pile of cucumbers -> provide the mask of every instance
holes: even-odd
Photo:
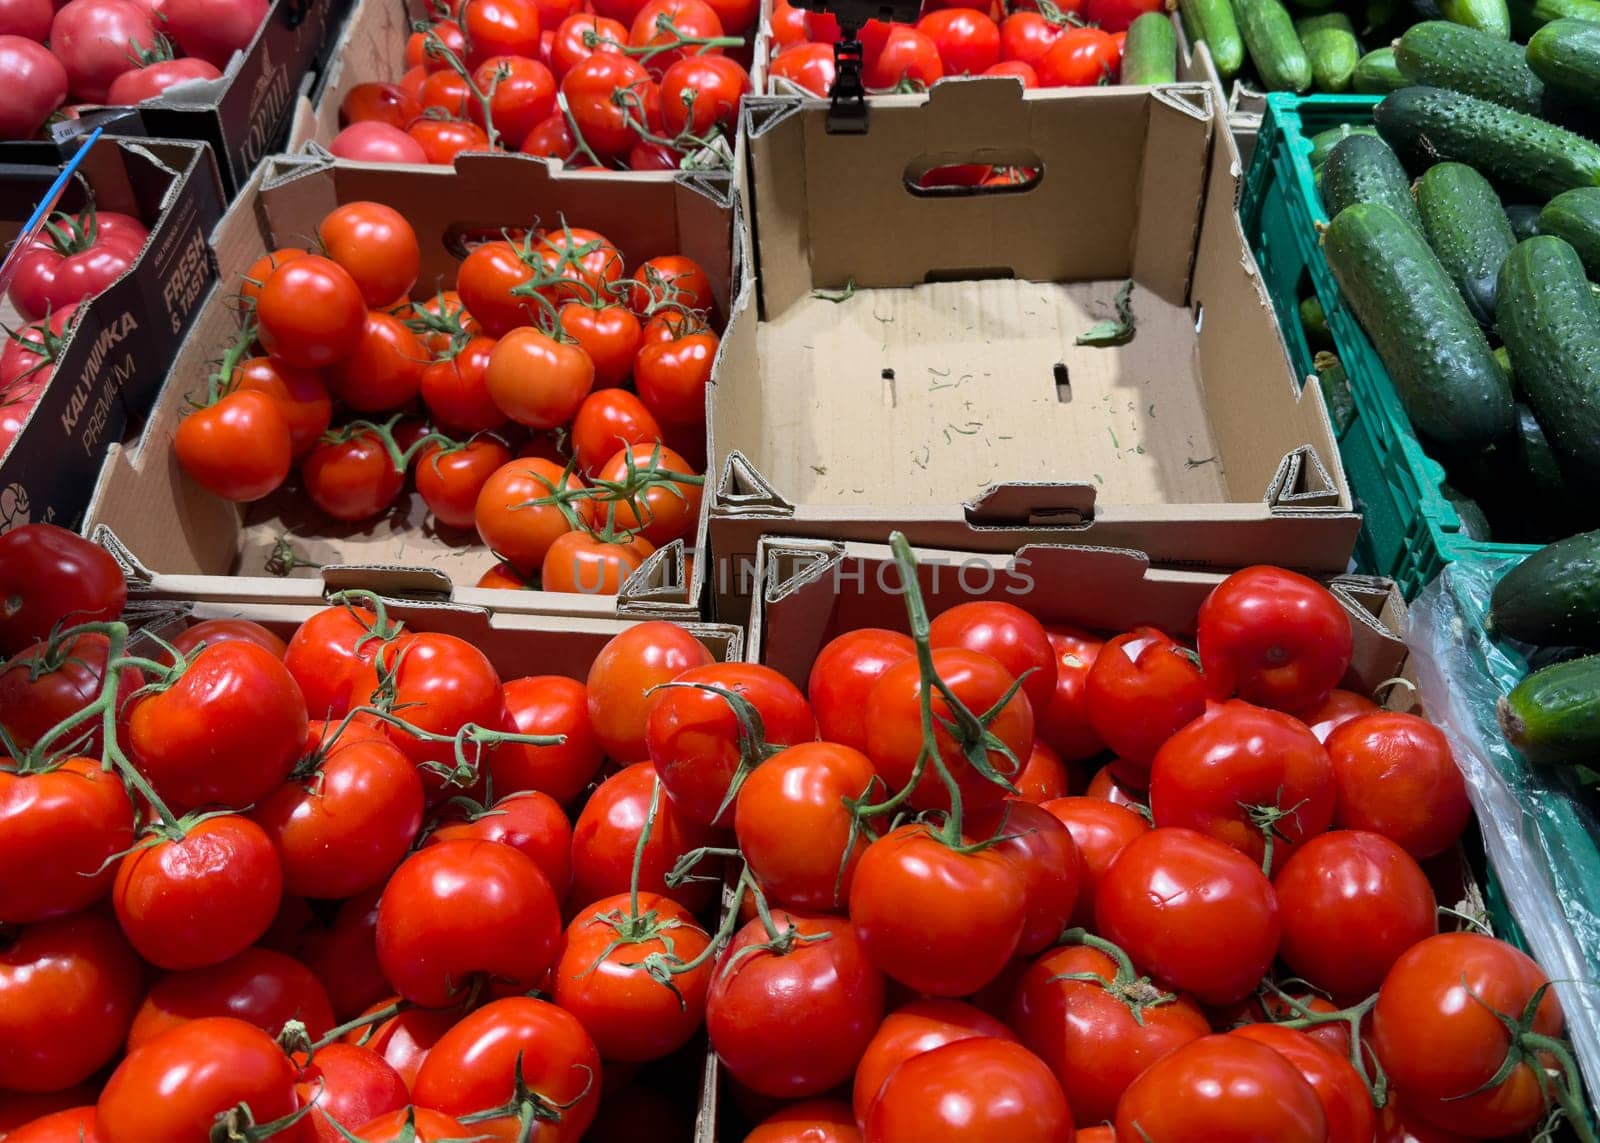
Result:
[[[1220,77],[1226,82],[1235,79],[1265,91],[1386,94],[1418,81],[1408,76],[1393,40],[1415,22],[1447,23],[1485,33],[1505,44],[1513,34],[1523,39],[1557,18],[1600,20],[1600,0],[1287,0],[1221,0],[1179,0],[1179,10],[1189,40],[1206,42]]]
[[[1433,20],[1408,28],[1396,50],[1403,70],[1418,83],[1389,95],[1376,107],[1373,128],[1343,128],[1314,138],[1311,159],[1330,222],[1322,236],[1323,254],[1347,304],[1370,338],[1420,439],[1445,468],[1466,532],[1475,539],[1540,543],[1600,520],[1600,292],[1600,198],[1600,23],[1563,17],[1540,28],[1525,48],[1478,29]],[[1309,331],[1319,314],[1301,310]]]

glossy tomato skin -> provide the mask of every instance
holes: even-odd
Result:
[[[769,898],[783,907],[811,913],[840,912],[848,899],[854,871],[871,838],[862,830],[853,831],[846,799],[864,799],[877,784],[871,761],[858,751],[832,742],[808,742],[785,749],[754,769],[737,796],[733,822],[739,848]]]
[[[344,1039],[344,1043],[364,1045],[380,1055],[401,1077],[409,1089],[413,1087],[420,1067],[439,1039],[460,1021],[462,1014],[461,1009],[437,1009],[407,1008],[396,1015],[366,1028],[353,1029]],[[390,1006],[400,998],[391,996],[373,1006],[369,1013]]]
[[[970,1004],[948,999],[915,1000],[888,1014],[875,1032],[856,1070],[852,1088],[852,1106],[855,1122],[864,1123],[884,1083],[899,1065],[917,1055],[959,1040],[980,1037],[1014,1041],[1016,1037],[1003,1023]]]
[[[368,82],[354,85],[347,92],[340,106],[340,127],[363,121],[380,122],[402,130],[422,112],[417,98],[395,83]]]
[[[128,1050],[133,1051],[182,1023],[203,1017],[226,1016],[240,1019],[276,1037],[289,1020],[300,1020],[314,1041],[335,1025],[330,1002],[320,982],[305,965],[287,955],[262,948],[251,948],[223,963],[203,969],[169,974],[157,981],[146,994],[128,1032]]]
[[[771,61],[771,75],[775,80],[782,79],[802,90],[818,97],[827,97],[831,91],[835,80],[836,64],[832,47],[826,44],[805,42],[789,45],[781,50]]]
[[[1310,708],[1323,701],[1348,670],[1353,644],[1353,634],[1348,614],[1329,590],[1309,578],[1276,567],[1256,566],[1233,573],[1213,590],[1201,607],[1198,618],[1198,648],[1210,695],[1220,700],[1236,695],[1248,702],[1279,710],[1296,711]]]
[[[1279,908],[1269,880],[1246,856],[1216,840],[1188,829],[1164,827],[1132,840],[1115,858],[1099,882],[1095,907],[1098,933],[1123,949],[1162,986],[1189,992],[1206,1004],[1227,1004],[1241,999],[1255,988],[1277,954],[1281,931]]]
[[[573,522],[553,499],[556,491],[579,491],[585,486],[576,473],[565,473],[562,466],[544,458],[515,459],[492,474],[482,487],[473,513],[481,541],[525,577],[539,571],[550,549],[559,537],[573,530]],[[569,502],[566,507],[582,525],[593,525],[595,512],[593,501],[587,498]]]
[[[318,227],[318,234],[329,258],[344,268],[355,281],[368,307],[386,306],[405,298],[416,282],[420,267],[420,250],[415,232],[406,218],[393,208],[377,202],[352,202],[337,207],[323,218]]]
[[[1075,1136],[1072,1114],[1058,1083],[1044,1062],[1019,1044],[984,1038],[963,1039],[912,1057],[890,1074],[873,1105],[865,1125],[864,1138],[871,1143],[913,1139],[936,1143],[971,1140],[989,1143],[1025,1139],[1039,1143],[1071,1143]]]
[[[573,1015],[546,1001],[519,996],[494,1001],[461,1020],[435,1044],[424,1061],[412,1089],[416,1104],[459,1117],[511,1102],[520,1066],[522,1083],[543,1099],[562,1108],[558,1122],[540,1125],[532,1137],[542,1143],[563,1143],[580,1139],[594,1118],[601,1096],[600,1057],[591,1038]],[[516,1140],[519,1136],[515,1116],[483,1120],[475,1126],[495,1139]]]
[[[652,688],[676,678],[690,669],[709,666],[713,658],[703,645],[685,630],[667,622],[653,621],[635,626],[612,639],[597,655],[587,678],[588,713],[597,739],[610,758],[625,763],[650,758],[646,735],[650,709],[654,699]]]
[[[1022,882],[1027,900],[1026,920],[1015,954],[1022,957],[1035,955],[1056,941],[1074,913],[1083,863],[1072,836],[1063,823],[1048,811],[1017,799],[1008,799],[999,809],[974,819],[973,832],[978,838],[1003,837],[994,850],[1011,860]]]
[[[1086,972],[1109,984],[1116,978],[1116,964],[1107,954],[1082,946],[1065,946],[1049,950],[1027,967],[1018,982],[1006,1012],[1006,1021],[1025,1045],[1047,1063],[1062,1086],[1076,1120],[1086,1123],[1110,1119],[1122,1092],[1153,1062],[1180,1046],[1207,1035],[1211,1029],[1204,1014],[1193,1000],[1181,994],[1166,1002],[1144,1007],[1136,1020],[1130,1007],[1095,980],[1061,978]]]
[[[424,369],[420,383],[420,395],[432,419],[443,432],[462,435],[497,429],[506,424],[508,419],[489,394],[485,379],[488,361],[496,342],[494,338],[476,334],[456,351],[447,349]]]
[[[640,916],[652,914],[668,927],[651,939],[618,943],[627,925],[631,898],[626,893],[604,898],[583,909],[564,933],[553,981],[552,999],[581,1022],[604,1059],[637,1062],[660,1059],[688,1043],[702,1024],[714,960],[708,960],[692,972],[674,975],[671,989],[650,977],[639,965],[649,955],[672,956],[689,963],[709,946],[709,935],[680,904],[660,895],[641,893],[638,904]]]
[[[1534,1126],[1545,1113],[1545,1101],[1529,1062],[1519,1062],[1499,1084],[1483,1089],[1498,1074],[1510,1047],[1510,1037],[1498,1013],[1517,1020],[1548,977],[1530,957],[1504,942],[1477,933],[1463,932],[1434,935],[1403,953],[1385,977],[1372,1018],[1372,1047],[1395,1086],[1406,1093],[1408,1107],[1422,1118],[1447,1129],[1488,1137],[1518,1134]],[[1554,991],[1547,991],[1534,1013],[1532,1031],[1545,1036],[1560,1036],[1565,1017]]]
[[[1056,690],[1057,659],[1044,628],[1034,617],[1015,605],[1001,602],[975,602],[958,605],[932,619],[929,641],[933,647],[962,647],[988,656],[1000,664],[1016,679],[1020,679],[1034,711],[1038,712],[1049,704]]]
[[[1015,781],[1021,800],[1036,804],[1068,796],[1072,784],[1071,775],[1058,755],[1040,739],[1036,739],[1022,771]]]
[[[321,719],[340,719],[355,705],[361,705],[368,700],[368,692],[352,694],[357,674],[371,662],[384,642],[379,629],[377,613],[367,608],[346,603],[316,612],[301,624],[291,637],[284,655],[284,664],[303,694],[311,717]]]
[[[303,457],[329,427],[332,414],[332,401],[321,374],[315,371],[296,368],[268,357],[256,357],[241,363],[234,375],[234,389],[260,392],[273,400],[289,431],[292,457]]]
[[[850,1108],[837,1100],[816,1099],[790,1105],[767,1117],[745,1138],[744,1143],[861,1143],[862,1137]]]
[[[44,773],[21,775],[0,767],[0,918],[9,923],[29,923],[67,915],[101,900],[110,888],[116,871],[112,858],[132,847],[134,836],[134,808],[125,788],[115,775],[104,770],[97,759],[69,758],[60,766]]]
[[[609,539],[583,531],[569,531],[555,539],[546,553],[540,569],[540,583],[543,590],[555,592],[613,596],[619,594],[628,580],[656,550],[644,536]]]
[[[1437,901],[1424,871],[1402,848],[1380,835],[1358,831],[1336,831],[1311,840],[1283,866],[1273,882],[1285,925],[1280,955],[1297,976],[1335,996],[1357,1001],[1375,992],[1390,968],[1403,952],[1437,932]]]
[[[319,368],[336,363],[355,351],[364,333],[367,308],[358,284],[339,263],[317,255],[308,255],[278,267],[263,283],[256,305],[261,344],[272,355],[302,368]]]
[[[1115,1122],[1117,1139],[1147,1139],[1154,1143],[1186,1143],[1199,1138],[1220,1138],[1282,1143],[1327,1143],[1327,1121],[1319,1098],[1292,1063],[1271,1048],[1241,1037],[1211,1035],[1185,1045],[1159,1060],[1130,1085],[1119,1101]]]
[[[618,450],[635,445],[650,445],[663,441],[665,433],[654,415],[635,394],[618,388],[593,391],[581,405],[571,427],[573,454],[577,460],[580,471],[589,476],[599,473]]]
[[[1174,734],[1158,751],[1150,772],[1149,801],[1155,825],[1189,827],[1226,843],[1260,864],[1264,859],[1269,835],[1272,841],[1272,870],[1276,870],[1299,843],[1326,831],[1334,816],[1336,787],[1332,762],[1311,731],[1291,716],[1237,700],[1228,702]],[[1265,810],[1284,814],[1265,827],[1256,816]]]
[[[568,900],[579,907],[629,890],[638,838],[648,817],[651,798],[659,780],[651,763],[641,762],[627,767],[599,785],[579,815],[573,829],[573,886]],[[713,885],[707,881],[690,880],[669,889],[664,879],[681,857],[692,850],[717,844],[718,832],[685,817],[664,794],[659,799],[656,820],[640,864],[639,889],[667,896],[692,911],[702,910],[713,898]]]
[[[559,905],[545,876],[531,859],[511,847],[492,842],[462,840],[426,847],[405,860],[385,888],[378,911],[377,952],[384,975],[405,998],[428,1007],[446,1007],[480,973],[535,988],[554,962],[560,933]]]
[[[22,1124],[2,1137],[8,1143],[94,1143],[95,1107],[91,1105],[65,1109]]]
[[[483,840],[510,846],[531,859],[544,874],[558,900],[565,899],[571,880],[571,825],[561,807],[548,795],[535,791],[519,791],[498,799],[481,814],[475,814],[465,821],[452,821],[438,827],[429,834],[425,844],[436,844],[453,840]]]
[[[421,145],[402,129],[384,122],[360,121],[351,124],[339,132],[329,144],[329,151],[337,157],[367,162],[427,164],[427,155]]]
[[[1057,626],[1046,629],[1056,666],[1054,689],[1044,705],[1036,708],[1036,729],[1040,738],[1066,762],[1084,761],[1102,752],[1106,748],[1090,721],[1085,686],[1087,676],[1103,644],[1101,640],[1076,628]]]
[[[483,486],[494,472],[511,460],[510,450],[492,437],[478,437],[457,448],[446,450],[436,445],[425,446],[418,459],[415,474],[416,487],[437,522],[445,526],[466,529],[474,526],[476,502]]]
[[[116,1055],[135,1012],[142,987],[142,970],[137,958],[113,923],[95,912],[40,922],[21,929],[12,940],[0,946],[0,1088],[24,1092],[48,1092],[68,1088],[88,1078]]]
[[[96,1137],[100,1143],[147,1143],[158,1138],[166,1143],[207,1143],[216,1117],[242,1103],[248,1103],[256,1123],[266,1123],[286,1116],[296,1109],[295,1069],[288,1057],[266,1033],[242,1021],[224,1016],[185,1022],[126,1057],[107,1082],[97,1104]]]
[[[1151,826],[1144,818],[1126,807],[1093,797],[1069,797],[1048,801],[1041,806],[1065,825],[1072,836],[1082,862],[1077,898],[1072,917],[1073,925],[1093,927],[1096,895],[1102,878],[1114,859],[1129,842],[1150,831]]]
[[[1164,741],[1205,710],[1205,684],[1199,669],[1172,638],[1154,628],[1142,627],[1109,641],[1097,654],[1084,683],[1089,719],[1095,732],[1126,766],[1125,778],[1132,783],[1141,778]]]
[[[1284,1056],[1301,1074],[1321,1101],[1328,1126],[1328,1143],[1372,1143],[1376,1129],[1376,1117],[1365,1082],[1347,1058],[1337,1055],[1302,1031],[1271,1024],[1250,1024],[1234,1030],[1229,1034],[1262,1043]]]
[[[510,330],[493,346],[485,373],[485,383],[494,402],[512,421],[535,430],[555,429],[569,424],[594,386],[594,364],[580,344],[568,341],[558,341],[536,327]]]
[[[314,1108],[303,1122],[309,1126],[309,1135],[302,1129],[303,1143],[348,1143],[330,1120],[341,1124],[365,1124],[378,1117],[404,1109],[410,1102],[409,1091],[398,1073],[370,1048],[337,1042],[318,1049],[310,1063],[301,1069],[296,1088],[299,1102]]]
[[[968,996],[997,976],[1014,954],[1028,919],[1027,889],[1012,860],[991,849],[965,854],[948,848],[920,824],[896,828],[866,848],[857,866],[849,897],[849,911],[854,930],[868,959],[887,975],[917,991],[934,996]]]
[[[691,539],[699,518],[704,486],[673,478],[667,482],[653,484],[629,498],[619,499],[605,506],[605,511],[614,512],[616,526],[623,529],[637,529],[646,540],[658,547],[677,539]],[[660,445],[635,445],[617,453],[598,474],[597,481],[610,481],[625,484],[629,479],[629,459],[635,478],[643,474],[696,476],[693,465],[679,453]]]
[[[766,949],[740,955],[746,947],[767,944],[769,937],[759,917],[739,930],[722,954],[707,997],[707,1028],[712,1045],[735,1080],[764,1095],[793,1099],[819,1094],[849,1079],[882,1017],[885,1000],[884,977],[868,961],[863,947],[848,923],[839,918],[810,918],[774,909],[771,919],[781,934],[793,928],[799,936],[826,937],[809,941],[794,940],[786,952]]]
[[[408,724],[427,733],[454,736],[470,723],[493,730],[502,723],[504,707],[500,677],[484,653],[468,641],[445,633],[428,632],[380,648],[370,667],[362,669],[353,686],[353,693],[375,693],[381,681],[393,694],[394,706]],[[384,728],[395,745],[414,763],[454,764],[453,745],[419,738],[409,730],[389,723]],[[438,788],[438,777],[428,774],[423,779],[430,790]]]
[[[706,825],[732,825],[731,793],[741,768],[741,723],[733,705],[722,695],[703,688],[714,688],[736,695],[756,711],[766,743],[781,748],[815,740],[816,724],[809,704],[798,688],[773,669],[756,664],[732,663],[693,668],[679,675],[653,697],[647,718],[646,745],[665,791],[685,816]]]
[[[413,402],[419,393],[428,358],[421,341],[396,315],[378,310],[368,310],[361,335],[349,354],[323,369],[322,375],[331,393],[345,406],[357,413],[380,414],[403,408]]]
[[[1325,743],[1332,731],[1347,722],[1362,715],[1377,712],[1380,708],[1371,699],[1351,691],[1336,688],[1320,703],[1309,709],[1296,712],[1296,716],[1309,727],[1319,740]]]
[[[193,411],[181,421],[174,439],[174,451],[184,472],[203,488],[217,496],[240,503],[261,499],[277,490],[288,476],[294,455],[294,439],[282,405],[266,393],[242,387],[208,406]]]
[[[137,105],[145,100],[159,96],[169,88],[181,83],[221,79],[222,73],[218,68],[202,59],[183,59],[158,61],[134,71],[124,72],[113,80],[108,91],[108,102],[120,105]]]
[[[127,590],[122,571],[108,551],[57,525],[34,523],[20,526],[0,536],[0,636],[0,653],[10,656],[48,637],[54,627],[69,617],[74,624],[118,619],[126,602]]]
[[[320,440],[302,460],[301,475],[306,494],[323,513],[336,520],[352,523],[373,519],[388,510],[404,488],[405,474],[396,468],[378,433],[360,428],[343,439]]]
[[[1339,788],[1335,825],[1378,833],[1390,838],[1420,861],[1439,854],[1455,842],[1472,815],[1466,787],[1447,740],[1439,729],[1416,715],[1381,711],[1348,721],[1328,735],[1327,746]]]
[[[59,58],[40,42],[27,35],[0,34],[0,69],[18,83],[18,90],[27,97],[9,100],[0,113],[0,139],[24,139],[35,135],[68,94],[69,77]],[[51,11],[48,1],[43,6],[43,14],[48,21]]]
[[[915,657],[915,646],[908,635],[880,628],[859,628],[837,636],[822,648],[813,663],[807,685],[807,694],[815,711],[821,738],[826,741],[842,744],[864,752],[866,748],[866,698],[875,684],[890,667]]]
[[[130,216],[105,212],[92,215],[87,211],[68,222],[84,234],[60,248],[50,236],[42,234],[15,252],[16,267],[7,293],[24,320],[35,321],[99,294],[131,267],[149,234],[141,222]],[[102,6],[106,9],[119,9],[130,0],[89,0],[85,7]],[[94,230],[92,242],[88,232],[92,224]]]
[[[352,1019],[390,993],[390,987],[383,978],[376,956],[376,928],[378,904],[382,892],[373,890],[344,902],[327,927],[314,929],[303,935],[295,950],[296,956],[315,973],[327,992],[336,1018],[341,1022]]]
[[[565,742],[547,747],[509,742],[498,747],[489,755],[488,770],[497,791],[539,790],[564,804],[572,802],[592,780],[603,762],[603,753],[590,722],[585,684],[562,676],[532,676],[505,682],[503,691],[510,729],[523,734],[564,735]]]
[[[378,1116],[356,1130],[363,1143],[448,1143],[452,1140],[473,1138],[474,1129],[463,1125],[453,1117],[428,1109],[413,1106]]]

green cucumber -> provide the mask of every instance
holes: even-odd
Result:
[[[1477,501],[1446,481],[1439,485],[1439,490],[1444,499],[1455,509],[1460,525],[1460,532],[1468,538],[1475,541],[1487,541],[1492,537],[1488,518]]]
[[[1563,475],[1577,496],[1588,497],[1600,490],[1600,388],[1600,302],[1591,291],[1575,249],[1554,236],[1538,236],[1520,243],[1507,257],[1500,273],[1497,313],[1497,328],[1510,354],[1517,380],[1556,454]]]
[[[1300,321],[1308,342],[1313,348],[1324,348],[1333,345],[1331,330],[1319,298],[1312,296],[1301,301],[1298,308]]]
[[[1267,90],[1302,93],[1309,89],[1312,79],[1310,62],[1296,33],[1292,18],[1280,0],[1234,0],[1234,9],[1243,41],[1256,70]]]
[[[1506,574],[1493,589],[1487,623],[1492,633],[1539,646],[1600,647],[1600,530],[1568,537],[1534,552]]]
[[[1558,195],[1547,204],[1538,216],[1538,232],[1554,235],[1566,241],[1575,249],[1587,272],[1592,279],[1600,280],[1600,187],[1575,189]]]
[[[1539,205],[1520,203],[1507,205],[1505,209],[1508,222],[1517,240],[1521,242],[1540,233],[1539,221],[1542,211]]]
[[[1439,163],[1425,172],[1417,187],[1417,204],[1426,238],[1456,285],[1474,316],[1484,328],[1493,328],[1498,271],[1517,241],[1497,196],[1487,180],[1471,167],[1458,163]]]
[[[1507,0],[1438,0],[1438,8],[1444,19],[1456,24],[1477,29],[1501,39],[1509,41],[1511,34],[1511,21]]]
[[[1131,86],[1175,83],[1177,78],[1177,44],[1176,31],[1168,15],[1163,11],[1144,12],[1128,27],[1120,83]]]
[[[1592,112],[1600,110],[1600,23],[1580,19],[1566,18],[1548,23],[1532,36],[1526,48],[1526,62],[1533,72],[1563,98]]]
[[[1243,65],[1245,52],[1244,45],[1230,0],[1179,0],[1179,8],[1184,17],[1186,29],[1192,23],[1196,30],[1191,34],[1206,43],[1219,77],[1225,81],[1234,77]]]
[[[1549,197],[1574,187],[1600,185],[1600,145],[1539,119],[1480,99],[1435,87],[1412,87],[1389,95],[1376,107],[1373,118],[1382,136],[1402,158],[1422,168],[1434,162],[1453,160],[1469,163],[1498,185],[1511,186]]]
[[[1550,665],[1526,677],[1496,705],[1499,721],[1508,741],[1532,763],[1541,765],[1580,764],[1592,765],[1600,751],[1600,655]]]
[[[1295,26],[1311,67],[1313,84],[1318,91],[1333,93],[1344,92],[1349,88],[1354,71],[1362,53],[1349,17],[1342,12],[1334,11],[1296,20]]]
[[[1420,232],[1423,224],[1411,189],[1411,180],[1396,155],[1382,139],[1364,135],[1353,135],[1333,146],[1322,169],[1321,192],[1328,216],[1334,217],[1351,204],[1359,202],[1376,202],[1387,206]]]
[[[1385,95],[1408,86],[1409,82],[1401,73],[1396,62],[1393,46],[1380,48],[1366,54],[1358,63],[1352,79],[1352,85],[1356,93],[1374,95]]]
[[[1446,21],[1424,21],[1407,29],[1395,46],[1395,58],[1400,71],[1414,84],[1445,88],[1484,99],[1530,114],[1538,114],[1543,106],[1544,84],[1529,66],[1522,47],[1486,32]]]
[[[1315,355],[1313,365],[1317,374],[1325,404],[1336,435],[1342,435],[1352,422],[1355,415],[1355,405],[1347,374],[1339,358],[1330,352],[1320,352]]]
[[[1404,407],[1417,430],[1447,452],[1476,453],[1511,434],[1515,427],[1510,388],[1484,335],[1422,234],[1385,205],[1359,202],[1336,215],[1323,235],[1324,251],[1331,271],[1386,367]]]
[[[1311,137],[1310,142],[1312,148],[1308,157],[1313,172],[1319,172],[1325,161],[1327,155],[1334,145],[1353,134],[1377,135],[1376,128],[1369,125],[1342,124],[1338,126],[1322,131]]]
[[[1572,18],[1600,22],[1600,0],[1508,0],[1514,35],[1520,40],[1527,40],[1543,26],[1557,19]]]
[[[1535,495],[1549,500],[1558,507],[1567,490],[1555,453],[1531,408],[1519,402],[1516,407],[1518,419],[1518,438],[1517,457]]]

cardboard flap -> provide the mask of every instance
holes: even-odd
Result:
[[[1074,483],[1003,483],[986,487],[980,495],[963,506],[967,521],[975,525],[1000,526],[1052,526],[1071,527],[1092,523],[1094,516],[1096,491],[1093,485]]]
[[[729,453],[718,478],[715,509],[730,514],[755,514],[781,516],[792,516],[795,508],[760,472],[741,452],[736,450]]]
[[[452,591],[452,579],[447,573],[431,568],[365,564],[335,564],[321,568],[322,579],[329,594],[344,590],[366,590],[382,596],[413,598],[421,596],[449,599]]]
[[[1337,507],[1341,501],[1339,488],[1313,445],[1301,446],[1285,456],[1267,491],[1266,502],[1274,507],[1310,508]]]
[[[110,553],[116,561],[131,586],[151,583],[153,574],[121,541],[110,527],[102,523],[94,526],[90,532],[89,539]]]
[[[762,136],[785,120],[793,117],[801,111],[805,101],[799,98],[787,96],[747,96],[741,103],[743,127],[748,137],[755,138]],[[812,98],[810,102],[815,103],[820,102]]]
[[[697,614],[696,601],[690,597],[691,579],[686,566],[685,545],[682,540],[674,540],[651,554],[623,583],[616,599],[616,612],[619,616],[633,618],[666,614],[670,615]]]

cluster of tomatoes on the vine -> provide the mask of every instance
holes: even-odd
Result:
[[[1092,86],[1117,83],[1127,27],[1141,14],[1162,9],[1161,0],[927,0],[915,25],[871,20],[861,30],[864,87],[879,92],[922,90],[945,77],[991,75],[1017,76],[1025,88]],[[834,47],[841,33],[833,14],[809,12],[781,0],[774,0],[770,29],[774,53],[768,74],[818,96],[828,96],[835,78]]]
[[[69,98],[76,105],[135,105],[181,83],[219,79],[234,53],[249,46],[268,14],[269,0],[69,0],[65,4],[44,0],[5,0],[0,5],[0,79],[7,96],[0,104],[0,139],[31,138]]]
[[[198,407],[181,422],[173,444],[182,467],[202,487],[236,502],[259,500],[282,487],[296,466],[305,495],[333,520],[354,523],[379,517],[400,502],[409,475],[436,522],[447,529],[472,529],[502,561],[479,586],[526,587],[536,576],[545,590],[612,594],[660,545],[692,535],[702,498],[706,388],[720,340],[707,322],[714,300],[706,270],[684,255],[663,255],[643,261],[627,278],[622,255],[602,234],[565,225],[508,234],[476,245],[459,266],[454,288],[411,302],[421,262],[417,236],[399,212],[381,204],[357,201],[331,211],[318,228],[324,255],[288,248],[271,251],[246,272],[241,295],[247,320]]]
[[[340,106],[341,131],[329,145],[334,155],[367,161],[448,164],[461,152],[504,150],[555,158],[586,169],[674,170],[687,166],[727,168],[742,98],[751,90],[750,75],[725,49],[740,50],[758,9],[748,0],[444,0],[431,19],[420,23],[407,43],[404,74],[394,83],[369,82],[353,86]]]

